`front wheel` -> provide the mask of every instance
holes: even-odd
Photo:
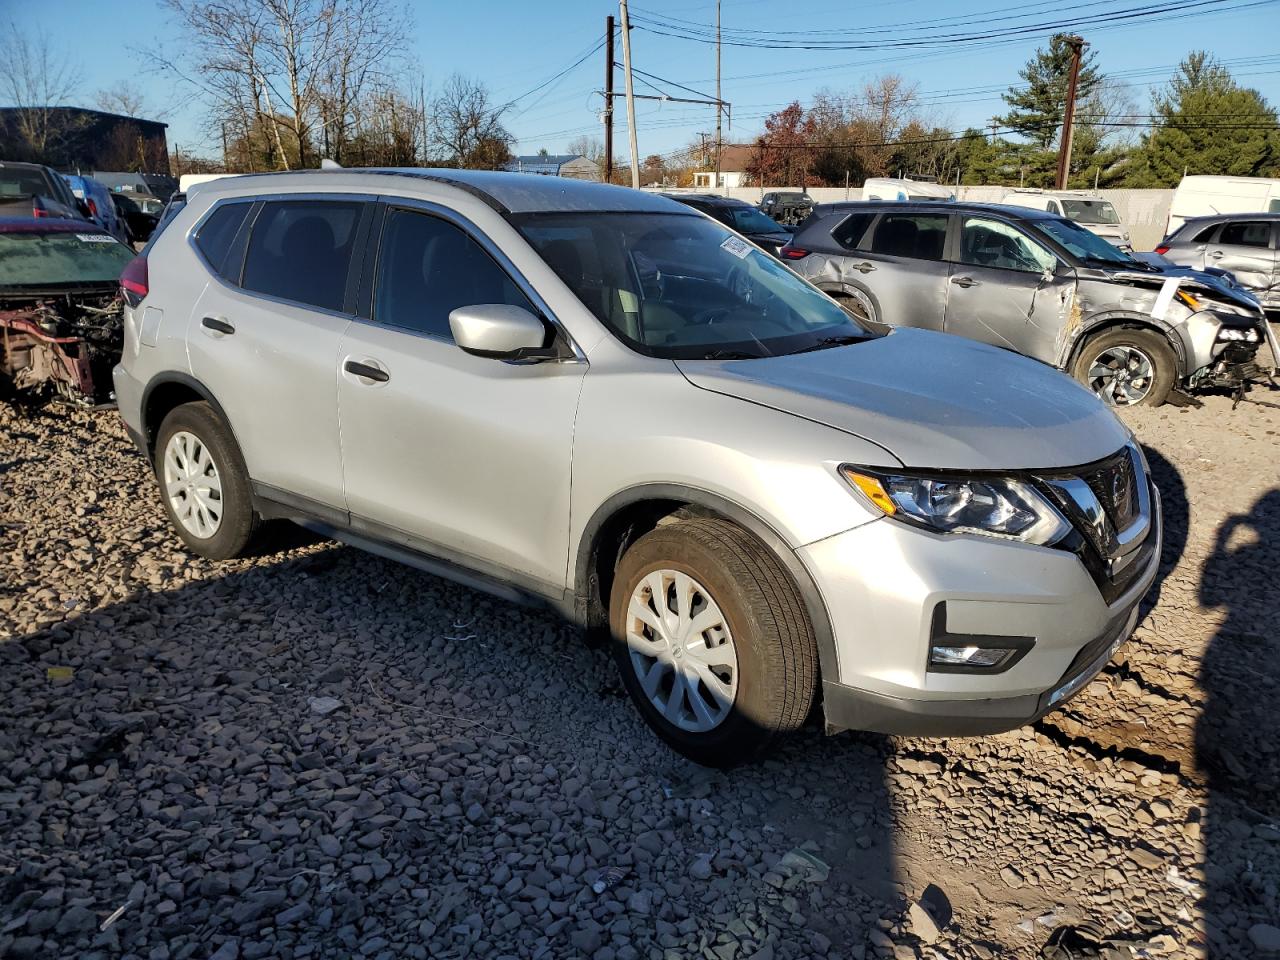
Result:
[[[619,562],[611,592],[610,619],[614,653],[625,686],[648,724],[674,749],[699,763],[723,768],[759,754],[779,735],[799,728],[811,709],[817,686],[817,653],[811,625],[796,586],[771,551],[747,532],[723,519],[701,518],[663,524],[634,543]]]
[[[1172,349],[1162,335],[1152,330],[1121,328],[1107,331],[1090,338],[1085,344],[1072,368],[1072,375],[1108,404],[1114,406],[1158,406],[1165,401],[1177,378],[1177,361]]]

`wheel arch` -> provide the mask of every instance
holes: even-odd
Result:
[[[1147,314],[1124,311],[1113,311],[1090,318],[1079,330],[1073,339],[1061,369],[1070,372],[1074,367],[1086,343],[1094,337],[1112,330],[1124,328],[1149,330],[1162,336],[1169,344],[1174,353],[1176,365],[1176,382],[1180,382],[1188,375],[1187,362],[1187,348],[1178,332],[1170,325]]]
[[[143,392],[141,404],[142,418],[142,432],[148,456],[153,457],[156,437],[161,424],[170,411],[185,403],[205,401],[210,405],[235,437],[234,428],[221,405],[211,391],[201,382],[191,375],[179,372],[167,372],[158,375],[148,382]]]
[[[575,619],[596,637],[608,632],[608,599],[614,571],[626,548],[661,522],[680,513],[717,517],[730,521],[760,540],[777,558],[798,589],[812,625],[819,656],[820,678],[832,681],[839,679],[838,657],[830,617],[818,586],[797,554],[772,525],[746,507],[717,494],[682,484],[653,483],[640,485],[615,494],[598,507],[585,526],[577,546],[572,577]]]

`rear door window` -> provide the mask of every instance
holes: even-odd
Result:
[[[1233,245],[1265,248],[1270,246],[1270,223],[1266,221],[1237,221],[1224,224],[1218,242],[1223,245]]]
[[[947,214],[903,214],[893,213],[884,215],[876,226],[870,247],[870,252],[879,254],[929,260],[942,260],[948,219]]]
[[[365,205],[358,201],[300,200],[268,201],[256,219],[250,237],[241,285],[247,290],[331,311],[342,311],[358,224]]]
[[[389,211],[379,251],[373,321],[452,341],[448,317],[456,308],[481,304],[507,304],[538,312],[511,278],[470,235],[454,224],[432,215],[402,209]]]
[[[252,205],[248,202],[223,203],[203,222],[195,238],[196,244],[214,271],[232,283],[239,283],[240,264],[228,264],[228,255]]]

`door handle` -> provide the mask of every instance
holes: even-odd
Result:
[[[980,284],[980,281],[976,280],[971,277],[965,276],[955,277],[951,278],[951,283],[964,288],[972,287]]]
[[[863,261],[864,262],[853,265],[855,269],[864,274],[874,271],[876,267],[873,263]]]
[[[347,359],[344,364],[344,370],[356,376],[378,382],[389,382],[389,373],[375,366]]]
[[[202,318],[201,325],[205,328],[224,335],[231,335],[235,333],[235,329],[234,325],[227,321],[216,317],[207,316]]]
[[[1221,259],[1224,255],[1223,251],[1219,250],[1214,250],[1208,255],[1214,259]]]

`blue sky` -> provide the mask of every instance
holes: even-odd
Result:
[[[932,118],[946,127],[982,126],[1004,108],[999,96],[1049,31],[977,50],[811,51],[724,47],[723,98],[733,104],[733,124],[725,141],[749,142],[769,112],[823,88],[849,90],[882,73],[895,72],[917,84]],[[588,52],[603,36],[605,16],[618,10],[609,0],[531,3],[526,0],[480,0],[470,3],[413,2],[413,49],[430,92],[455,70],[480,78],[501,102],[520,97]],[[131,80],[170,124],[170,143],[213,157],[220,151],[204,130],[202,105],[169,78],[140,71],[140,59],[126,48],[105,56],[102,42],[82,43],[80,38],[109,36],[131,46],[171,45],[177,28],[157,0],[0,0],[20,28],[42,28],[79,61],[85,80],[85,105],[92,105],[94,91]],[[1181,15],[1158,22],[1077,26],[1097,53],[1100,67],[1126,84],[1140,112],[1148,112],[1150,86],[1165,80],[1174,66],[1190,49],[1205,48],[1229,65],[1242,83],[1256,87],[1274,104],[1280,104],[1280,57],[1274,44],[1280,2],[1233,10],[1250,0],[1209,0],[1205,16]],[[962,3],[939,0],[807,0],[802,5],[773,0],[723,0],[724,27],[765,31],[832,29],[852,32],[827,35],[855,41],[902,35],[917,25],[965,15],[992,26],[1025,13],[1016,23],[1037,23],[1074,16],[1094,17],[1154,0],[1085,0],[1070,7],[1052,0],[972,0]],[[577,135],[599,136],[604,62],[602,50],[550,86],[515,103],[506,126],[518,137],[517,152],[560,151]],[[637,27],[632,34],[635,67],[710,94],[714,89],[714,47],[661,35]],[[674,151],[714,128],[713,109],[642,101],[637,120],[640,155]],[[714,21],[715,0],[645,0],[632,10],[652,20]],[[619,108],[614,138],[619,157],[628,154],[624,112]]]

